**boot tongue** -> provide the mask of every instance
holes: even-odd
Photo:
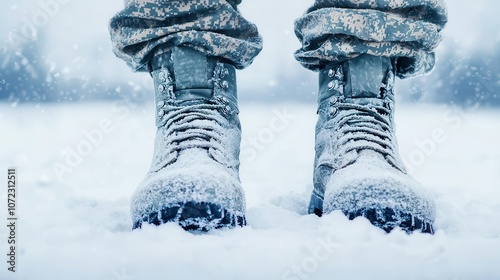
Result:
[[[153,57],[150,63],[151,73],[154,79],[157,90],[157,100],[174,99],[180,104],[190,104],[203,103],[211,100],[216,96],[223,96],[233,108],[237,106],[236,81],[235,67],[229,64],[222,62],[220,58],[206,56],[205,54],[188,47],[177,46],[170,48],[164,52]],[[166,91],[169,96],[162,96]]]
[[[172,51],[171,55],[173,70],[176,91],[191,90],[190,94],[196,95],[196,93],[201,93],[202,98],[205,95],[198,89],[213,89],[212,79],[216,62],[211,61],[210,65],[207,57],[201,53],[190,48],[175,47]],[[182,97],[182,94],[178,94],[177,97]]]
[[[155,55],[151,60],[151,68],[153,72],[166,67],[173,76],[176,90],[181,90],[193,88],[211,88],[212,84],[210,81],[212,77],[216,62],[214,59],[211,59],[205,55],[191,48],[183,47],[173,47],[160,54]]]
[[[216,62],[199,52],[193,49],[184,47],[173,47],[165,52],[152,58],[151,65],[153,72],[165,68],[171,76],[173,83],[173,87],[175,94],[175,99],[181,102],[189,100],[210,100],[213,96],[213,83],[212,79],[214,72]]]
[[[318,97],[319,104],[333,97],[343,97],[351,99],[383,99],[382,89],[388,86],[388,78],[395,76],[390,74],[394,69],[391,58],[373,56],[365,54],[345,61],[341,63],[333,63],[322,70],[319,77],[320,89]]]
[[[384,79],[391,65],[390,62],[390,58],[381,57],[366,55],[362,55],[360,56],[349,60],[344,63],[345,83],[345,97],[352,98],[381,98],[381,88],[383,87]]]

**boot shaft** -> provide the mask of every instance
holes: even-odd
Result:
[[[399,155],[398,147],[394,129],[394,104],[395,60],[390,58],[362,55],[356,58],[340,63],[334,63],[329,65],[319,73],[318,113],[319,117],[316,127],[316,143],[315,174],[315,185],[324,187],[329,176],[324,176],[351,164],[360,158],[361,154],[368,152],[378,153],[382,159],[405,174],[405,167]]]
[[[209,57],[193,49],[185,47],[173,47],[168,50],[154,57],[150,62],[151,76],[153,77],[155,90],[155,100],[157,107],[157,126],[159,127],[163,124],[162,117],[167,113],[166,109],[168,105],[185,106],[198,103],[215,103],[223,106],[221,113],[229,120],[234,122],[239,127],[239,121],[237,120],[238,108],[236,76],[235,67],[214,57]]]
[[[321,71],[319,75],[319,82],[318,105],[320,109],[324,105],[326,101],[346,99],[354,103],[365,104],[382,105],[387,107],[392,111],[394,103],[394,96],[395,68],[396,70],[395,60],[385,57],[379,57],[367,55],[362,55],[341,63],[334,63],[330,64]]]
[[[151,172],[157,172],[175,163],[190,162],[192,158],[196,158],[196,164],[205,165],[219,164],[227,168],[238,179],[239,159],[239,152],[241,137],[241,128],[238,116],[237,93],[235,67],[215,57],[208,57],[194,49],[183,47],[173,47],[155,56],[150,63],[151,75],[154,79],[156,110],[156,124],[158,128]]]

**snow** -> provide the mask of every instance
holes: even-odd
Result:
[[[243,133],[241,177],[247,200],[247,219],[249,226],[232,230],[218,230],[205,235],[193,235],[172,224],[159,227],[145,226],[140,231],[131,231],[132,224],[129,211],[129,198],[150,167],[155,132],[153,104],[139,105],[132,102],[115,103],[61,104],[0,104],[0,173],[13,166],[18,168],[19,184],[18,273],[7,272],[5,261],[0,267],[0,279],[317,279],[500,279],[500,273],[500,171],[500,111],[478,109],[465,111],[443,106],[407,105],[397,108],[396,121],[401,153],[413,176],[430,190],[437,203],[436,232],[434,236],[422,234],[407,235],[398,230],[387,235],[362,218],[350,221],[338,212],[320,218],[306,214],[312,183],[315,112],[315,105],[292,103],[257,104],[243,103],[240,107]],[[0,195],[0,222],[6,223],[6,190],[4,181]],[[0,253],[5,256],[7,227],[0,225]]]

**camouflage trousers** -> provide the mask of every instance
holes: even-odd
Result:
[[[447,21],[447,9],[443,0],[315,0],[314,4],[295,23],[295,33],[303,46],[295,53],[296,59],[305,67],[312,70],[320,70],[327,64],[352,58],[362,54],[393,57],[398,59],[398,77],[404,78],[425,73],[431,70],[435,63],[434,50],[442,39],[441,32]],[[236,7],[242,0],[128,0],[124,9],[115,15],[110,22],[110,32],[115,54],[124,60],[134,71],[148,71],[147,65],[151,57],[172,46],[182,45],[191,47],[208,55],[220,57],[232,63],[238,70],[247,67],[262,49],[262,40],[256,26],[244,18]]]

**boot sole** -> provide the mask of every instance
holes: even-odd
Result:
[[[413,215],[404,213],[399,213],[389,208],[385,208],[383,209],[361,209],[354,212],[342,211],[349,220],[353,220],[358,217],[363,217],[369,220],[371,224],[383,230],[387,233],[389,233],[394,229],[399,227],[404,231],[409,234],[416,231],[424,233],[434,234],[434,229],[431,223],[425,222],[418,218],[415,218]],[[313,213],[320,217],[324,214],[320,209],[315,208]]]
[[[350,220],[352,220],[358,217],[364,217],[370,221],[373,225],[380,228],[389,233],[394,229],[398,227],[407,233],[411,233],[417,231],[424,233],[434,234],[434,229],[431,223],[425,222],[420,219],[415,217],[411,214],[397,212],[392,209],[388,208],[382,209],[361,209],[354,212],[342,211]]]
[[[187,203],[165,208],[158,212],[153,212],[148,215],[143,217],[143,219],[135,222],[133,226],[133,230],[141,228],[143,223],[147,223],[159,226],[166,223],[173,222],[178,224],[185,230],[191,232],[207,232],[213,229],[232,228],[238,226],[242,227],[246,225],[246,220],[244,216],[235,215],[218,205],[213,203],[199,202],[187,202]]]

